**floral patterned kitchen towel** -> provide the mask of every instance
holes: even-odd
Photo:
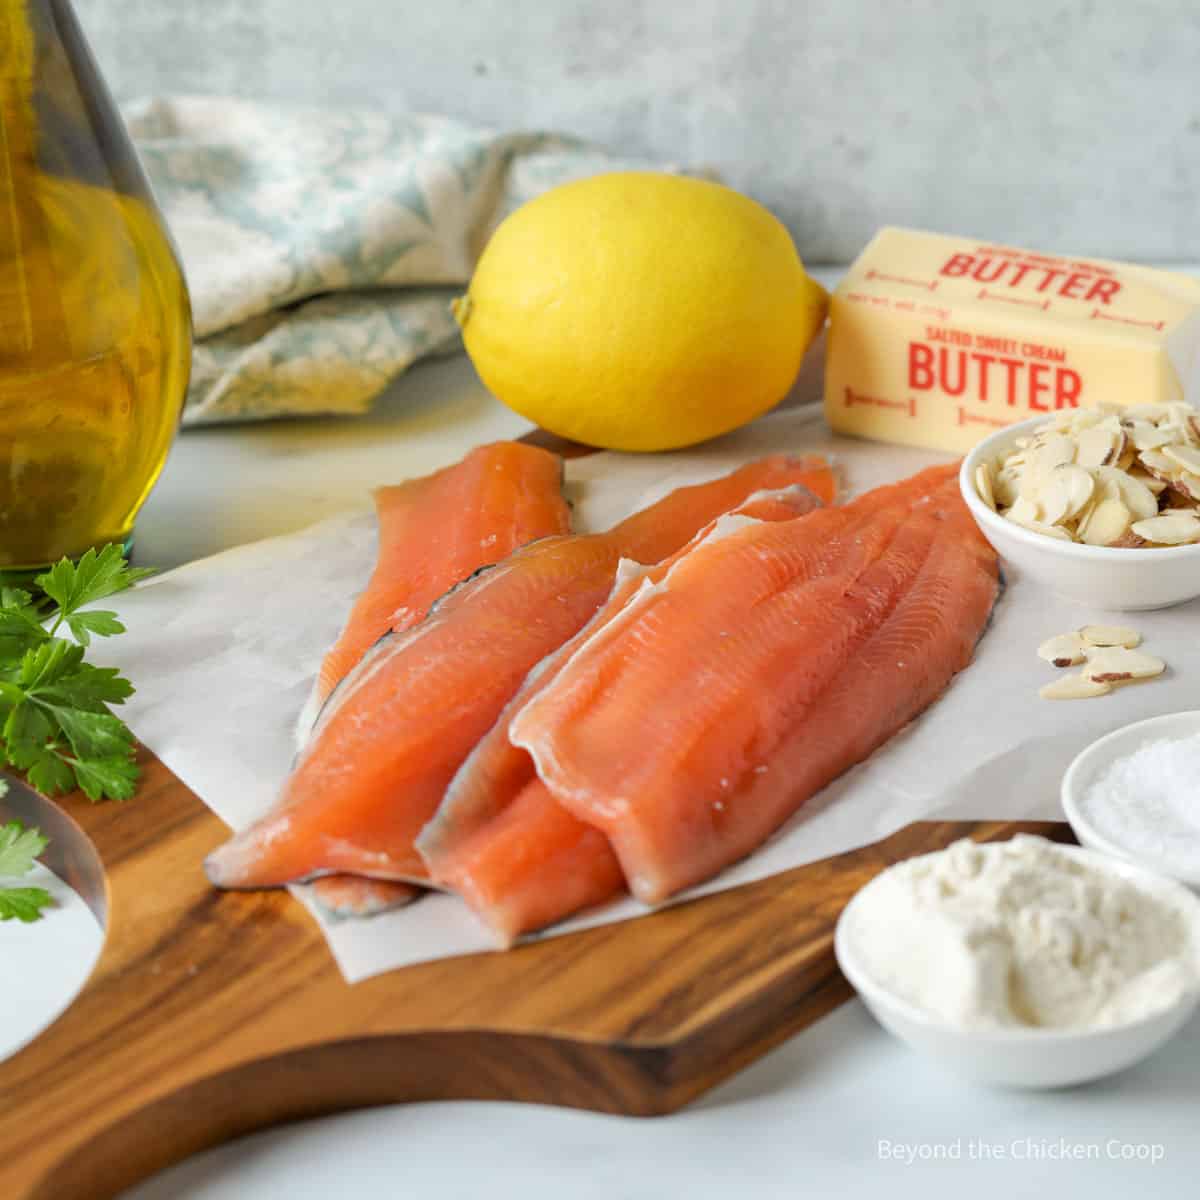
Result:
[[[447,302],[468,280],[476,257],[497,223],[514,208],[551,185],[603,171],[650,165],[616,157],[577,139],[540,132],[499,133],[443,117],[276,107],[228,98],[182,97],[141,101],[127,107],[125,116],[183,259],[192,300],[197,341],[184,423],[196,424],[306,414],[363,412],[388,382],[422,356],[450,351],[460,344]]]

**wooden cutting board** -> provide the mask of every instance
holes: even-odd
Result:
[[[852,893],[893,861],[945,846],[962,835],[992,841],[1022,830],[1066,840],[1068,827],[1052,823],[917,823],[873,846],[640,918],[525,945],[510,952],[459,957],[405,968],[350,987],[343,981],[315,923],[287,893],[221,893],[207,885],[201,859],[228,835],[224,824],[153,756],[143,751],[144,782],[136,802],[93,805],[77,794],[56,805],[17,785],[0,804],[0,818],[36,823],[52,840],[46,863],[80,890],[106,927],[106,942],[92,976],[67,1012],[0,1069],[0,1193],[4,1200],[102,1200],[195,1151],[267,1125],[373,1104],[440,1099],[502,1099],[549,1103],[630,1115],[666,1114],[686,1103],[831,1010],[851,994],[833,959],[833,928]]]
[[[352,986],[345,984],[314,921],[286,892],[222,893],[209,886],[200,864],[227,836],[226,826],[152,754],[142,750],[143,782],[135,802],[93,805],[77,793],[56,805],[16,785],[0,803],[0,817],[38,825],[52,841],[44,861],[83,895],[107,930],[104,946],[91,977],[66,1013],[0,1069],[0,1200],[104,1200],[189,1154],[264,1126],[375,1104],[443,1099],[521,1100],[641,1116],[672,1112],[830,1011],[852,994],[833,957],[833,929],[853,893],[889,864],[969,836],[985,842],[1025,830],[1068,841],[1069,827],[1052,823],[918,823],[858,851],[640,918],[524,945],[510,952],[461,957],[408,967]],[[526,439],[572,458],[587,451],[538,431]]]

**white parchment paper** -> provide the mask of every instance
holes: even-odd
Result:
[[[120,666],[138,687],[124,714],[137,735],[231,827],[246,826],[270,806],[293,758],[291,731],[316,669],[372,568],[375,542],[374,520],[364,496],[364,508],[291,535],[244,546],[169,572],[110,602],[128,626],[126,636],[93,645],[95,660]],[[1147,649],[1170,663],[1165,677],[1094,700],[1069,703],[1041,701],[1036,692],[1054,671],[1034,655],[1043,638],[1113,616],[1064,601],[1012,574],[974,663],[957,678],[943,698],[882,750],[813,798],[767,846],[684,898],[743,884],[879,839],[915,820],[935,815],[984,819],[1059,818],[1058,781],[1067,764],[1088,742],[1129,722],[1197,706],[1200,684],[1200,603],[1120,619],[1142,631]],[[652,457],[600,454],[567,464],[578,530],[600,530],[677,486],[709,479],[750,458],[776,449],[822,451],[836,458],[850,494],[905,476],[945,455],[833,437],[813,409],[779,413],[699,450]],[[333,921],[311,908],[349,982],[414,962],[493,948],[485,931],[455,898],[431,894],[408,908],[368,919]],[[560,925],[544,936],[636,916],[646,910],[627,899]]]

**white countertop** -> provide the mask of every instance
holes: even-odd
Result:
[[[501,1103],[421,1104],[360,1112],[257,1135],[192,1160],[130,1192],[126,1200],[326,1200],[331,1195],[471,1197],[598,1200],[685,1195],[701,1197],[831,1195],[833,1188],[855,1195],[937,1196],[968,1187],[974,1200],[1035,1194],[1045,1187],[1098,1198],[1125,1196],[1136,1187],[1156,1196],[1192,1194],[1200,1153],[1195,1120],[1200,1092],[1200,1019],[1150,1061],[1116,1078],[1075,1090],[1044,1094],[997,1093],[959,1082],[890,1039],[856,1002],[845,1006],[678,1115],[648,1121]],[[295,529],[344,508],[363,504],[367,487],[430,471],[484,440],[521,435],[530,426],[488,397],[464,356],[418,366],[392,386],[371,416],[189,431],[182,435],[137,527],[138,561],[166,567],[243,542]],[[893,1156],[904,1151],[937,1159],[907,1164]],[[1122,1161],[1122,1153],[1157,1159]]]

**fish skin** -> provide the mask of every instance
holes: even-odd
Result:
[[[363,918],[405,907],[424,894],[425,889],[413,884],[370,878],[348,874],[336,874],[319,878],[310,885],[310,894],[324,914],[336,918]]]
[[[376,489],[373,493],[378,525],[378,551],[372,576],[354,604],[342,632],[324,659],[295,733],[302,746],[326,699],[360,658],[384,634],[409,628],[423,618],[432,604],[452,586],[534,539],[570,531],[570,510],[563,496],[563,459],[543,449],[509,440],[474,448],[459,461],[427,476]],[[323,910],[333,916],[369,915],[409,903],[415,895],[411,888],[385,882],[373,887],[360,877],[330,875],[313,882],[310,893]],[[446,512],[455,513],[453,522],[446,521]]]
[[[547,537],[522,548],[443,597],[421,623],[377,642],[328,698],[274,810],[209,855],[204,867],[216,886],[249,888],[275,886],[335,871],[424,884],[429,875],[413,844],[468,752],[487,731],[533,666],[576,632],[605,600],[625,550],[674,552],[712,519],[753,493],[811,479],[820,487],[833,478],[827,464],[773,454],[709,484],[687,489],[687,504],[669,496],[648,510],[659,514],[626,520],[604,535]]]
[[[926,474],[933,490],[916,502],[879,553],[792,588],[787,525],[765,525],[697,550],[682,560],[658,597],[651,597],[615,636],[587,646],[511,720],[510,740],[531,752],[540,776],[557,802],[608,836],[633,894],[645,903],[658,904],[752,851],[813,793],[890,736],[937,695],[968,660],[998,591],[995,559],[963,505],[951,478]],[[826,697],[849,675],[875,690],[909,684],[881,657],[872,676],[856,665],[903,613],[917,609],[932,594],[941,599],[955,632],[931,658],[916,704],[890,713],[873,697],[876,725],[864,730],[861,718],[840,692],[839,722],[819,721],[820,739],[812,734]],[[639,731],[635,758],[618,753],[620,729]],[[741,585],[736,595],[710,586],[719,569]],[[816,535],[823,513],[795,524],[795,537]],[[936,569],[960,586],[933,590],[928,573]],[[797,775],[807,754],[819,765]],[[709,636],[724,624],[728,638]],[[854,504],[873,504],[871,493]]]

